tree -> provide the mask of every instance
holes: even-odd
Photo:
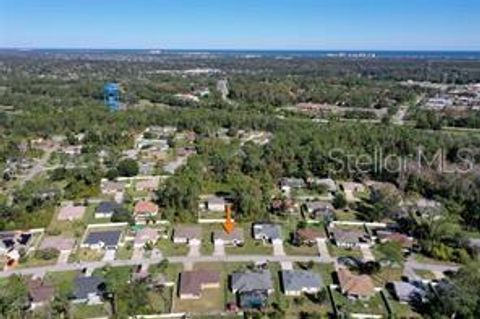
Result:
[[[337,209],[341,209],[346,207],[347,203],[345,196],[343,193],[344,192],[337,192],[335,195],[332,203],[335,208]]]
[[[0,290],[0,313],[1,317],[7,318],[18,319],[24,318],[28,307],[28,293],[26,283],[23,277],[17,275],[13,275],[8,278],[6,286],[9,289],[4,289]]]
[[[424,304],[419,304],[419,310],[425,317],[434,319],[439,318],[452,318],[473,319],[480,318],[480,265],[477,261],[476,263],[471,263],[461,268],[451,277],[449,282],[443,282],[435,287],[435,293],[428,293],[427,300]]]
[[[119,207],[115,208],[112,216],[111,219],[112,222],[126,222],[130,224],[130,225],[134,225],[135,224],[135,220],[133,215],[131,211],[124,207]]]
[[[137,175],[139,171],[139,167],[138,162],[132,159],[125,159],[121,161],[120,161],[117,166],[118,175],[120,176],[131,177]]]

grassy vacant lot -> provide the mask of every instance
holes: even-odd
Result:
[[[189,248],[187,244],[174,244],[170,238],[168,239],[160,239],[157,244],[156,247],[161,251],[164,256],[185,256],[189,253]]]
[[[80,274],[76,271],[66,271],[64,272],[47,273],[45,280],[54,284],[54,285],[59,291],[66,292],[71,292],[73,289],[73,285],[74,279]]]
[[[378,293],[368,301],[356,300],[350,300],[339,292],[338,290],[333,289],[332,294],[336,305],[338,309],[346,312],[347,313],[351,313],[376,314],[385,316],[387,312],[386,307],[382,298],[380,294]]]

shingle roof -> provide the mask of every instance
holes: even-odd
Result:
[[[95,210],[95,212],[100,213],[104,213],[108,214],[109,213],[113,213],[115,209],[117,209],[121,207],[121,205],[115,202],[110,202],[101,202],[97,207]]]
[[[203,285],[210,284],[216,284],[220,282],[220,276],[218,272],[205,270],[201,270],[197,271],[185,271],[181,273],[180,280],[180,289],[179,291],[181,295],[184,294],[200,295]]]
[[[61,208],[59,213],[58,216],[58,220],[78,219],[82,218],[85,212],[86,208],[83,206],[66,206]]]
[[[120,239],[121,235],[121,231],[119,230],[113,230],[111,231],[91,231],[87,236],[84,242],[85,244],[89,244],[89,245],[102,243],[106,246],[116,246],[118,243]]]
[[[232,232],[228,233],[223,230],[218,230],[214,231],[214,239],[222,239],[222,240],[231,242],[232,241],[239,241],[243,242],[244,240],[244,236],[243,229],[239,227],[236,227]]]
[[[266,238],[270,240],[277,239],[281,239],[282,237],[281,227],[279,225],[273,224],[269,224],[266,223],[262,224],[254,224],[253,227],[254,237],[257,238]]]
[[[145,227],[137,232],[135,236],[134,243],[137,244],[144,244],[148,242],[149,241],[154,241],[158,239],[159,235],[157,230],[149,227]]]
[[[417,296],[421,296],[420,297],[425,295],[425,291],[423,288],[423,284],[419,283],[413,283],[401,281],[396,281],[392,283],[393,285],[394,290],[397,297],[400,301],[410,302],[411,300]]]
[[[317,239],[318,238],[325,238],[325,236],[323,232],[319,230],[311,228],[304,228],[302,229],[298,229],[296,232],[300,239],[305,240],[312,241]]]
[[[355,275],[351,273],[348,269],[342,267],[337,270],[337,273],[342,293],[346,293],[350,295],[354,295],[359,296],[368,297],[372,296],[375,292],[375,287],[372,280],[369,276],[365,275]]]
[[[273,284],[272,277],[270,271],[266,270],[264,270],[257,272],[250,271],[244,272],[236,272],[231,275],[231,287],[233,291],[241,293],[246,292],[257,290],[269,290],[273,289]]]
[[[174,237],[179,238],[195,239],[199,239],[201,236],[201,228],[198,226],[193,225],[191,226],[183,225],[179,225],[175,227],[174,233]]]
[[[73,296],[77,299],[87,299],[89,294],[95,293],[100,295],[102,293],[103,283],[104,283],[102,278],[97,276],[93,276],[89,277],[80,276],[75,278],[74,285],[74,289]]]
[[[134,213],[139,214],[139,213],[143,213],[156,214],[158,211],[158,206],[154,203],[150,201],[140,201],[136,203],[134,209]]]
[[[313,272],[301,270],[286,270],[282,272],[282,283],[285,291],[301,291],[304,289],[320,289],[324,285],[321,276]]]

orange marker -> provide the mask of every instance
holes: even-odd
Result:
[[[225,209],[226,213],[226,219],[223,226],[226,233],[230,234],[233,230],[235,226],[234,222],[231,217],[231,210],[230,205],[227,205]]]

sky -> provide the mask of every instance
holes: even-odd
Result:
[[[143,49],[234,49],[325,50],[480,50],[480,0],[0,0],[0,48],[92,48]]]

